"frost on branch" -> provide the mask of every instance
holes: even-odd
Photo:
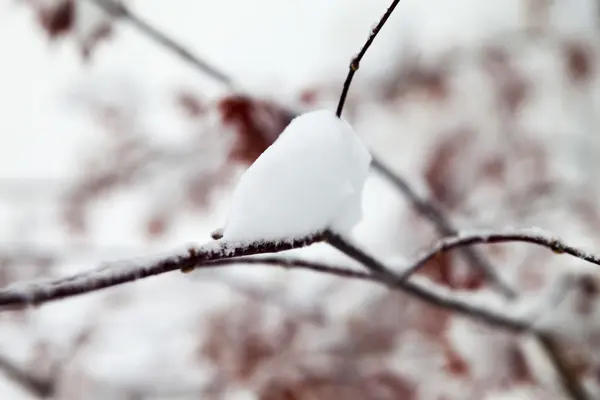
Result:
[[[230,214],[223,233],[224,239],[235,241],[258,240],[283,240],[296,237],[303,237],[329,228],[342,232],[350,230],[362,217],[362,191],[369,170],[371,155],[347,122],[337,118],[332,111],[321,110],[308,113],[294,119],[274,143],[248,169],[242,177],[234,193]]]

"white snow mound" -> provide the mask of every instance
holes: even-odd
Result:
[[[304,237],[328,228],[340,233],[350,231],[362,217],[362,192],[371,161],[370,153],[348,123],[326,109],[306,113],[293,119],[278,138],[244,173],[234,193],[228,219],[223,231],[223,239],[229,241],[281,241]]]

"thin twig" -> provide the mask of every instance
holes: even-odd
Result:
[[[228,75],[199,57],[157,28],[140,17],[123,4],[114,0],[88,0],[93,2],[114,17],[123,19],[128,21],[135,27],[157,43],[169,49],[181,58],[199,70],[223,84],[230,90],[235,90],[235,85],[233,79]]]
[[[441,211],[432,203],[420,197],[401,176],[393,173],[386,165],[376,158],[372,159],[372,167],[390,181],[404,196],[408,198],[416,210],[432,222],[441,236],[452,236],[458,233]],[[341,117],[347,96],[354,76],[358,70],[362,59],[380,31],[391,15],[398,4],[400,0],[393,0],[392,2],[376,26],[371,32],[367,40],[359,52],[352,60],[340,96],[336,112],[337,117]],[[508,298],[516,298],[516,292],[506,283],[502,280],[500,276],[489,262],[475,251],[465,248],[462,252],[467,261],[481,272],[489,283],[496,287],[500,292]]]
[[[195,56],[189,51],[148,23],[142,20],[130,11],[122,6],[112,9],[107,9],[110,0],[92,0],[113,14],[129,20],[133,25],[166,48],[174,52],[200,70],[225,84],[230,88],[234,86],[229,77]],[[374,157],[372,166],[394,184],[412,203],[419,212],[431,220],[442,235],[455,234],[456,231],[444,216],[432,203],[420,198],[411,190],[406,181],[396,174],[392,174],[390,170],[381,162]],[[500,279],[486,259],[473,250],[466,248],[466,256],[473,267],[477,268],[483,272],[490,282],[500,289],[509,298],[515,297],[516,293]],[[568,370],[557,356],[556,346],[544,346],[559,374],[568,393],[575,399],[586,399],[585,394],[576,380],[570,380],[564,373]],[[345,83],[336,114],[341,115],[352,79],[360,63],[353,60],[350,66],[350,70]],[[398,1],[394,2],[378,26],[377,31],[379,31],[393,10]],[[362,56],[376,35],[372,33],[364,49]],[[120,12],[115,14],[115,10]]]
[[[143,34],[193,65],[197,70],[210,76],[233,90],[237,86],[232,78],[200,58],[160,30],[140,17],[125,6],[112,0],[87,0],[92,1],[115,17],[126,19]],[[418,196],[405,179],[394,173],[380,160],[373,155],[372,168],[380,173],[394,185],[411,203],[418,212],[432,222],[441,236],[449,236],[456,235],[457,231],[439,209],[431,202]],[[337,110],[337,116],[341,115],[354,74],[358,70],[359,64],[368,49],[400,0],[393,3],[373,30],[364,46],[351,62],[348,75],[344,84]],[[475,251],[467,248],[461,251],[469,263],[478,268],[491,283],[508,298],[514,298],[516,294],[499,276],[489,262]]]
[[[494,313],[489,310],[475,307],[465,301],[449,296],[442,296],[438,293],[432,291],[422,285],[417,284],[402,277],[386,266],[374,257],[359,248],[343,237],[333,232],[329,231],[325,233],[326,241],[335,248],[359,262],[371,271],[373,276],[380,282],[392,288],[398,288],[411,295],[433,305],[452,310],[463,315],[491,325],[517,332],[523,332],[532,330],[528,321],[519,321],[503,315]]]
[[[341,117],[345,103],[354,75],[358,70],[362,59],[373,42],[393,12],[400,0],[393,0],[391,4],[383,15],[378,23],[371,31],[367,40],[357,55],[350,62],[348,74],[347,74],[339,100],[336,112],[337,117]]]
[[[197,68],[197,70],[210,76],[231,88],[235,88],[236,84],[232,78],[200,58],[153,25],[140,17],[128,8],[111,0],[88,0],[97,4],[110,14],[130,21],[134,27],[167,50],[177,55]],[[404,178],[394,173],[381,161],[373,156],[372,168],[380,173],[387,179],[403,194],[407,197],[415,209],[421,214],[433,222],[442,236],[455,235],[456,231],[438,209],[430,202],[425,199],[420,198]],[[344,87],[345,92],[349,91],[352,76],[346,79],[347,83]],[[373,31],[367,43],[369,47],[375,37]],[[361,59],[368,47],[368,46],[359,53]],[[345,100],[341,99],[342,109]],[[393,10],[387,9],[390,14]],[[495,278],[493,282],[499,282]]]
[[[423,216],[432,222],[438,233],[442,237],[449,237],[458,235],[458,231],[440,209],[434,204],[418,195],[407,182],[399,175],[394,173],[385,165],[377,159],[373,158],[372,164],[373,168],[379,172],[393,184],[411,203],[414,208]],[[516,293],[500,276],[484,256],[474,249],[467,247],[463,247],[459,250],[468,263],[481,272],[489,283],[505,296],[512,299],[516,297]]]
[[[556,238],[525,231],[515,231],[500,233],[476,233],[441,240],[434,248],[421,257],[408,268],[397,282],[393,282],[394,276],[383,276],[384,280],[392,280],[389,285],[401,287],[408,292],[427,301],[432,300],[425,298],[424,293],[419,293],[409,288],[407,279],[427,263],[441,253],[445,253],[456,249],[479,244],[510,243],[518,242],[538,245],[547,248],[557,254],[568,254],[572,256],[600,266],[600,257],[594,255],[567,244]],[[589,397],[577,378],[574,370],[570,367],[568,362],[561,354],[559,344],[547,333],[533,332],[542,348],[559,377],[564,391],[574,400],[588,400]],[[329,232],[326,236],[329,243],[343,252],[365,265],[377,263],[377,260],[362,251],[338,235]],[[463,314],[478,318],[485,322],[492,323],[487,315],[475,315],[471,311],[461,310]]]
[[[347,278],[363,280],[375,282],[380,282],[375,276],[365,272],[353,270],[349,268],[340,266],[334,266],[324,263],[313,261],[283,257],[258,257],[254,258],[246,257],[233,258],[235,259],[219,260],[205,264],[206,268],[221,266],[229,266],[232,264],[265,265],[275,266],[287,269],[297,269],[308,270],[319,273],[324,273],[343,278]]]
[[[557,254],[567,254],[596,265],[600,265],[600,257],[590,253],[581,250],[576,247],[567,244],[555,237],[545,235],[538,233],[534,233],[529,230],[514,230],[516,231],[494,232],[475,232],[454,237],[443,239],[438,242],[433,249],[429,251],[416,263],[404,272],[404,277],[408,277],[422,267],[429,261],[436,257],[439,253],[445,253],[451,250],[481,244],[488,244],[511,243],[519,242],[523,243],[534,244],[548,249]]]

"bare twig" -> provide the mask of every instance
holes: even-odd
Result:
[[[600,266],[600,257],[585,252],[573,246],[568,245],[556,238],[526,231],[515,231],[500,233],[476,233],[441,240],[434,248],[421,257],[406,270],[398,281],[394,282],[392,276],[384,276],[384,280],[391,286],[401,287],[406,291],[424,300],[434,303],[433,299],[426,298],[427,293],[421,293],[409,287],[407,279],[415,272],[439,254],[469,246],[480,244],[509,243],[519,242],[538,245],[547,248],[557,254],[568,254],[572,256]],[[588,396],[578,379],[573,369],[561,354],[559,344],[547,333],[533,332],[559,377],[564,391],[574,400],[589,400]],[[327,240],[335,247],[363,264],[370,264],[377,263],[376,259],[368,255],[338,235],[328,233]],[[472,313],[473,310],[460,310],[463,314],[480,319],[485,322],[492,323],[487,315],[477,315]]]
[[[423,286],[407,280],[404,276],[399,275],[375,258],[353,244],[342,236],[328,230],[325,234],[325,238],[328,243],[343,253],[354,259],[370,270],[373,276],[380,282],[392,288],[398,288],[413,296],[433,305],[452,310],[458,313],[494,326],[500,327],[517,332],[523,332],[531,329],[528,322],[520,321],[485,310],[474,308],[466,302],[449,296],[441,296]]]
[[[229,266],[233,264],[262,265],[266,265],[275,266],[287,269],[298,269],[307,270],[319,273],[324,273],[344,278],[356,279],[376,282],[380,281],[375,276],[365,272],[353,270],[342,266],[334,266],[327,264],[314,261],[281,257],[262,257],[258,258],[240,257],[235,259],[219,260],[206,264],[206,268],[224,266]]]
[[[458,231],[440,209],[434,204],[418,195],[407,182],[406,180],[399,175],[395,174],[385,165],[377,159],[373,158],[372,167],[386,178],[409,200],[414,208],[423,216],[432,222],[441,237],[448,237],[458,235]],[[470,265],[482,272],[487,281],[508,298],[516,298],[516,293],[499,275],[494,267],[489,263],[487,259],[474,249],[467,247],[461,246],[460,251]]]
[[[422,198],[413,190],[405,179],[394,173],[381,161],[373,156],[372,167],[390,181],[411,203],[416,210],[432,222],[441,236],[452,236],[458,233],[447,218],[433,203]],[[391,15],[398,4],[400,0],[393,0],[391,4],[370,34],[367,40],[359,52],[352,60],[340,96],[336,112],[337,117],[341,117],[345,103],[354,75],[358,70],[362,59],[380,31]],[[478,253],[466,247],[462,252],[464,256],[470,264],[482,272],[486,279],[508,298],[516,298],[516,293],[509,285],[504,282],[490,263]]]
[[[393,0],[391,4],[386,11],[376,26],[371,31],[367,40],[356,56],[351,60],[348,73],[344,83],[337,107],[336,114],[340,118],[345,104],[345,103],[354,75],[359,69],[361,61],[378,34],[389,18],[398,4],[400,0]]]
[[[93,2],[114,17],[126,20],[151,39],[164,47],[169,49],[181,58],[199,70],[225,85],[228,89],[233,90],[236,88],[232,78],[193,53],[192,52],[140,17],[123,4],[114,0],[88,0]]]

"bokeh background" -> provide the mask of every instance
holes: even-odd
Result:
[[[349,63],[388,4],[388,0],[230,0],[126,1],[132,12],[235,80],[234,90],[159,44],[128,19],[110,17],[92,0],[1,0],[0,5],[0,283],[59,276],[96,267],[104,262],[161,254],[190,243],[204,243],[224,221],[232,188],[243,170],[278,136],[293,112],[335,107]],[[267,399],[427,399],[438,400],[561,399],[557,378],[535,343],[476,323],[375,286],[301,272],[274,271],[240,266],[191,278],[174,273],[28,310],[0,313],[0,399]],[[361,65],[344,114],[374,153],[422,194],[440,206],[460,229],[521,227],[546,229],[583,248],[595,249],[600,241],[600,133],[599,14],[597,0],[403,0]],[[404,260],[435,243],[435,230],[389,182],[372,173],[364,195],[365,218],[353,233],[357,242],[384,260]],[[571,367],[590,393],[600,397],[600,336],[597,280],[592,280],[569,304],[560,340]],[[577,262],[523,245],[495,245],[484,249],[506,280],[524,293],[539,293],[561,272],[584,267]],[[426,266],[423,273],[439,284],[459,290],[488,291],[482,279],[467,268],[459,257],[445,256]],[[316,246],[296,252],[307,258],[354,265],[332,249]]]

